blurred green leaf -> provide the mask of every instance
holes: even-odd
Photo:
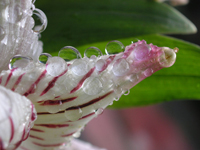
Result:
[[[46,13],[48,20],[48,24],[47,28],[42,35],[42,39],[41,39],[44,43],[44,51],[49,52],[57,51],[63,47],[67,45],[71,45],[76,47],[84,44],[103,41],[142,35],[146,34],[161,33],[180,33],[185,34],[192,33],[196,32],[196,27],[186,18],[173,8],[165,4],[157,3],[153,1],[149,0],[80,0],[44,0],[40,1],[36,1],[36,7],[40,8]]]

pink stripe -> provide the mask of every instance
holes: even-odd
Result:
[[[0,139],[0,150],[4,150],[3,147],[3,143],[1,137]]]
[[[84,116],[81,118],[79,120],[87,118],[95,114],[95,112],[89,114],[85,116]]]
[[[25,73],[21,75],[20,75],[17,80],[13,86],[11,90],[14,91],[15,91],[15,89],[18,85],[20,82],[22,78]]]
[[[106,66],[105,64],[101,71],[99,71],[99,73],[103,72],[114,59],[116,55],[112,55],[114,56],[108,56],[110,57],[106,59]]]
[[[2,75],[0,78],[0,85],[2,81]]]
[[[29,96],[27,95],[31,94],[35,92],[35,88],[34,88],[39,82],[42,78],[44,78],[47,71],[45,69],[40,76],[38,78],[30,87],[28,91],[23,94],[25,96]]]
[[[91,76],[91,75],[95,69],[95,67],[93,68],[84,76],[83,77],[75,88],[71,90],[70,94],[74,93],[76,91],[81,87],[83,83],[87,78]]]
[[[122,57],[122,58],[126,59],[131,53],[133,50],[133,48],[131,46],[129,49],[125,51]]]
[[[62,137],[66,137],[71,136],[75,133],[77,132],[74,132],[69,134],[63,135],[60,136]]]
[[[35,121],[37,117],[33,110],[34,110],[34,106],[32,102],[31,105],[31,110],[32,108],[31,113],[32,111],[31,116],[31,121]]]
[[[11,142],[14,136],[14,126],[13,121],[11,117],[9,117],[10,124],[11,128],[11,136],[9,142]]]
[[[36,136],[30,135],[29,136],[29,137],[40,140],[44,140],[44,139]]]
[[[12,73],[18,68],[13,68],[15,69],[10,70],[10,72],[7,78],[6,82],[4,86],[6,86],[8,83],[12,75]]]
[[[95,103],[105,98],[114,92],[112,91],[111,91],[106,94],[97,98],[92,100],[87,103],[77,106],[68,108],[66,110],[75,110],[81,108],[86,107]],[[40,112],[36,114],[39,115],[50,115],[48,114],[53,115],[51,113],[47,112]],[[54,114],[57,114],[63,113],[66,111],[64,110],[65,111],[61,111]]]
[[[25,128],[24,128],[22,136],[20,140],[20,141],[15,144],[15,148],[13,149],[16,149],[20,146],[24,139],[25,133]]]
[[[68,98],[63,100],[47,100],[43,102],[44,101],[37,102],[42,104],[39,105],[46,106],[52,105],[50,106],[54,105],[58,105],[68,102],[75,100],[77,97],[70,97],[72,98]]]
[[[35,124],[35,126],[40,126],[50,128],[57,128],[68,127],[70,125],[68,124]]]
[[[53,144],[42,144],[34,142],[31,142],[34,144],[38,146],[45,147],[55,147],[63,145],[63,143]]]
[[[31,128],[31,131],[40,132],[44,132],[44,131],[39,129]]]
[[[63,76],[67,71],[66,69],[65,71],[58,76],[53,78],[53,80],[48,83],[48,85],[40,95],[41,96],[48,92],[51,88],[54,88],[52,87],[56,84],[55,83],[59,77]]]

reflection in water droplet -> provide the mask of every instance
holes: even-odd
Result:
[[[57,101],[55,106],[55,102],[54,105],[46,105],[45,108],[49,113],[55,113],[59,112],[62,108],[62,101]]]
[[[131,90],[126,90],[124,93],[124,95],[129,95],[130,91]]]
[[[115,97],[114,100],[117,101],[119,100],[119,97]]]
[[[85,56],[89,58],[93,55],[97,57],[100,56],[102,56],[102,54],[101,50],[96,47],[90,47],[86,49],[84,53],[84,57]]]
[[[43,32],[46,28],[47,26],[47,19],[45,14],[44,13],[44,12],[37,8],[35,8],[33,12],[33,15],[32,16],[35,22],[35,26],[33,27],[33,31],[39,33]]]
[[[83,85],[83,90],[86,94],[91,95],[96,95],[100,93],[102,91],[103,87],[101,82],[98,78],[94,77],[90,77],[86,79]]]
[[[145,44],[139,44],[141,45],[137,45],[134,49],[134,55],[137,60],[142,60],[148,58],[149,54],[151,50],[151,47],[149,45]]]
[[[28,66],[32,60],[32,58],[31,57],[27,57],[19,55],[14,56],[11,60],[10,58],[9,69],[18,68],[24,68]]]
[[[62,58],[66,61],[70,61],[74,59],[77,59],[82,58],[80,52],[74,47],[70,46],[66,46],[64,47],[59,51],[58,56]]]
[[[3,38],[5,37],[5,32],[3,28],[3,27],[0,26],[0,41],[4,39]]]
[[[95,113],[97,115],[99,115],[103,113],[104,109],[102,108],[100,108],[96,110]]]
[[[67,68],[67,64],[66,63],[62,58],[58,57],[49,57],[47,63],[46,62],[46,67],[47,73],[54,77],[59,75],[64,72]]]
[[[82,112],[81,108],[77,107],[79,108],[72,110],[66,110],[65,112],[65,116],[68,120],[72,121],[76,121],[82,117]]]
[[[97,71],[102,71],[106,66],[106,61],[102,59],[100,59],[96,62],[95,67]]]
[[[106,45],[105,50],[105,51],[107,55],[121,53],[119,52],[123,52],[125,47],[124,46],[120,41],[114,40],[115,41],[111,41]]]
[[[45,64],[46,64],[46,63],[48,60],[48,58],[52,57],[50,54],[46,53],[42,53],[39,57],[39,62]]]
[[[129,64],[125,59],[119,58],[121,59],[117,59],[113,65],[113,69],[112,70],[115,76],[123,76],[127,74],[129,70]]]
[[[87,72],[87,64],[84,60],[78,59],[74,61],[71,67],[72,72],[76,75],[78,76],[82,76],[86,74]]]

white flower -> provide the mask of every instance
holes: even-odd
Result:
[[[42,51],[42,44],[38,39],[38,34],[46,28],[47,20],[44,13],[40,9],[35,9],[31,0],[0,0],[1,15],[0,24],[0,48],[1,52],[0,81],[0,149],[15,149],[19,146],[20,150],[50,149],[69,150],[100,150],[100,149],[83,142],[73,139],[80,136],[80,132],[89,121],[99,115],[107,106],[112,104],[114,100],[119,100],[122,94],[127,94],[127,91],[142,80],[164,67],[169,67],[174,64],[176,57],[175,50],[165,47],[160,48],[152,44],[148,44],[143,40],[132,44],[126,47],[124,52],[111,55],[101,55],[100,50],[90,47],[101,56],[91,56],[89,59],[87,53],[84,58],[71,60],[66,62],[67,58],[62,56],[62,51],[72,51],[77,57],[81,57],[80,53],[73,47],[66,47],[60,52],[59,57],[52,57],[48,54],[42,54],[43,57],[49,57],[45,65],[37,60]],[[113,41],[107,44],[106,52],[109,53],[117,48],[112,49],[112,45],[120,46],[123,51],[123,44],[117,41]],[[41,20],[40,26],[34,26],[34,21],[31,14],[37,15]],[[37,119],[35,122],[36,117],[35,108],[37,112]],[[28,139],[22,143],[26,138],[29,135]],[[10,69],[7,67],[10,62]],[[35,124],[31,129],[34,120]]]

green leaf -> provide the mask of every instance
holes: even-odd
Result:
[[[122,96],[119,101],[115,102],[110,108],[124,108],[128,107],[148,105],[166,101],[179,100],[195,100],[193,99],[200,100],[200,70],[199,72],[200,65],[199,60],[200,62],[200,47],[196,45],[183,41],[165,36],[157,35],[145,35],[136,37],[124,39],[118,39],[125,45],[130,45],[131,41],[135,41],[135,39],[143,40],[143,39],[147,41],[147,43],[152,43],[160,47],[166,46],[171,48],[178,47],[179,51],[177,54],[177,59],[175,63],[172,67],[168,68],[164,68],[151,76],[147,78],[131,89],[129,96]],[[103,50],[108,41],[104,42],[89,44],[82,46],[78,47],[78,49],[83,50],[90,46],[95,46]]]
[[[163,33],[183,33],[181,34],[196,33],[196,27],[186,18],[173,8],[167,5],[148,0],[79,0],[57,0],[53,1],[45,0],[40,1],[36,1],[36,7],[40,8],[46,13],[48,20],[48,24],[47,28],[42,35],[42,39],[41,39],[44,43],[44,51],[49,52],[53,52],[57,51],[63,47],[67,45],[71,45],[76,47],[84,44],[108,40],[112,40],[116,39],[142,35],[146,34]]]

